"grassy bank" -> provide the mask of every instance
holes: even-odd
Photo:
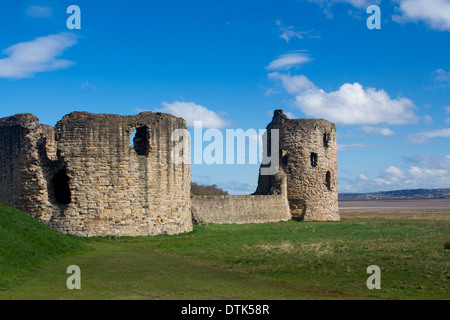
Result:
[[[56,231],[49,228],[33,218],[22,212],[0,204],[0,291],[5,290],[26,275],[34,272],[39,269],[41,264],[45,262],[61,256],[84,251],[89,249],[79,238],[63,235]]]
[[[94,250],[63,256],[40,264],[38,270],[21,277],[21,281],[9,290],[0,292],[0,299],[250,299],[450,299],[448,286],[450,250],[444,250],[444,244],[450,237],[450,223],[448,214],[439,214],[425,219],[422,211],[418,217],[412,214],[387,216],[365,214],[348,214],[339,222],[301,222],[293,221],[267,224],[195,226],[193,232],[181,235],[131,238],[96,238],[82,239],[83,244]],[[81,268],[82,290],[67,290],[66,285],[66,267],[73,264]],[[366,286],[367,275],[366,270],[369,265],[378,265],[381,269],[381,290],[369,290]]]

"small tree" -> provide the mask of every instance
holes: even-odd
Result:
[[[194,182],[191,182],[191,196],[196,195],[228,195],[228,191],[225,191],[220,188],[218,188],[216,184],[210,185],[201,185]]]

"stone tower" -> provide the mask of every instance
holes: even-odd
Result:
[[[26,212],[52,227],[64,233],[86,236],[115,235],[125,236],[171,234],[192,231],[190,199],[190,165],[183,163],[177,164],[171,161],[171,154],[176,142],[171,139],[174,129],[186,129],[186,120],[162,113],[143,112],[138,115],[124,116],[109,114],[93,114],[85,112],[74,112],[63,117],[55,127],[40,124],[38,119],[32,114],[20,114],[0,119],[0,202]],[[135,131],[134,146],[130,146],[130,137]]]
[[[261,169],[258,181],[258,186],[255,194],[279,194],[284,181],[286,181],[287,193],[291,214],[294,219],[313,221],[334,221],[339,220],[337,185],[337,160],[336,129],[334,124],[326,120],[320,119],[290,119],[280,110],[275,110],[272,121],[267,127],[267,144],[264,138],[264,150],[270,150],[273,142],[270,129],[279,129],[279,165],[278,172],[273,175],[261,175]]]

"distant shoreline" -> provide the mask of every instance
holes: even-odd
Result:
[[[376,201],[383,200],[381,201],[396,200],[421,200],[444,199],[450,199],[450,189],[446,188],[440,188],[438,189],[409,189],[401,190],[385,191],[366,193],[339,193],[338,196],[339,201]]]
[[[391,200],[363,200],[351,201],[349,200],[339,201],[339,208],[352,210],[372,208],[377,209],[429,209],[442,210],[449,210],[450,214],[450,199],[403,199],[401,200],[395,199]]]

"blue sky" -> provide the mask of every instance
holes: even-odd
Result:
[[[450,187],[450,0],[410,0],[382,1],[373,0],[197,1],[16,1],[3,4],[0,11],[0,117],[26,112],[34,113],[42,123],[53,125],[72,110],[99,113],[136,114],[145,110],[169,112],[186,119],[190,128],[195,120],[203,121],[204,126],[224,130],[228,128],[263,129],[271,120],[273,110],[282,108],[291,118],[324,118],[336,123],[338,132],[338,183],[340,192],[363,192],[398,189]],[[192,179],[198,183],[216,184],[235,194],[254,192],[260,165],[202,165],[192,165]],[[78,5],[81,10],[81,30],[69,30],[66,25],[68,5]],[[374,3],[381,9],[381,29],[368,29],[366,8]]]

